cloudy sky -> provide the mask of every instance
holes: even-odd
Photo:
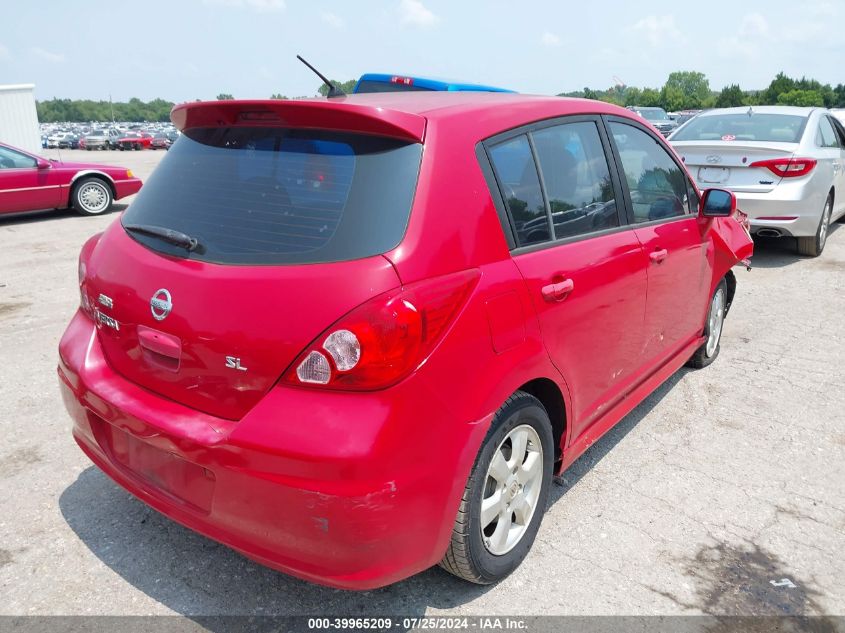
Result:
[[[704,2],[525,0],[151,0],[140,2],[113,0],[10,0],[4,4],[0,26],[0,83],[36,83],[36,96],[125,100],[134,96],[147,100],[158,97],[176,101],[213,97],[222,91],[243,98],[265,98],[276,92],[290,96],[313,95],[319,83],[294,57],[298,52],[332,78],[346,81],[368,71],[432,75],[498,85],[524,92],[547,94],[584,88],[606,88],[620,80],[629,85],[660,87],[672,70],[699,70],[706,74],[714,90],[735,82],[748,89],[765,87],[777,72],[816,78],[825,83],[845,83],[845,39],[839,31],[845,23],[845,0],[708,0]]]

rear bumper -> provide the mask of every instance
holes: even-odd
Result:
[[[810,182],[804,183],[781,183],[768,193],[736,193],[739,208],[749,216],[752,234],[756,234],[763,230],[776,231],[785,236],[813,236],[817,231],[826,197],[827,191],[814,191]]]
[[[113,373],[103,358],[94,324],[78,311],[61,341],[58,373],[64,403],[74,422],[73,437],[94,463],[132,494],[167,516],[266,565],[310,581],[341,588],[368,589],[395,582],[436,564],[445,550],[468,472],[487,426],[483,423],[468,424],[454,418],[437,394],[412,378],[385,392],[364,394],[318,393],[303,389],[275,387],[244,418],[237,422],[215,418],[154,395]]]

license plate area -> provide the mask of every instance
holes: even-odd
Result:
[[[728,181],[729,172],[729,168],[721,167],[703,167],[699,169],[698,178],[699,182],[708,183],[722,183]]]
[[[196,464],[187,461],[178,456],[147,443],[91,414],[89,418],[96,438],[102,449],[125,474],[172,499],[179,501],[195,510],[206,514],[210,512],[215,483],[214,475],[211,471]]]

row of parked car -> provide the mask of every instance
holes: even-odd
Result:
[[[158,130],[103,128],[95,128],[85,132],[71,131],[61,131],[46,135],[42,135],[42,148],[97,150],[115,149],[120,150],[169,149],[180,133],[173,127]]]

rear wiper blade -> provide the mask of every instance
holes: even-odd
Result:
[[[130,224],[124,225],[124,229],[131,232],[150,236],[157,237],[171,244],[184,248],[190,252],[196,250],[199,245],[198,240],[186,234],[176,230],[153,225]]]

